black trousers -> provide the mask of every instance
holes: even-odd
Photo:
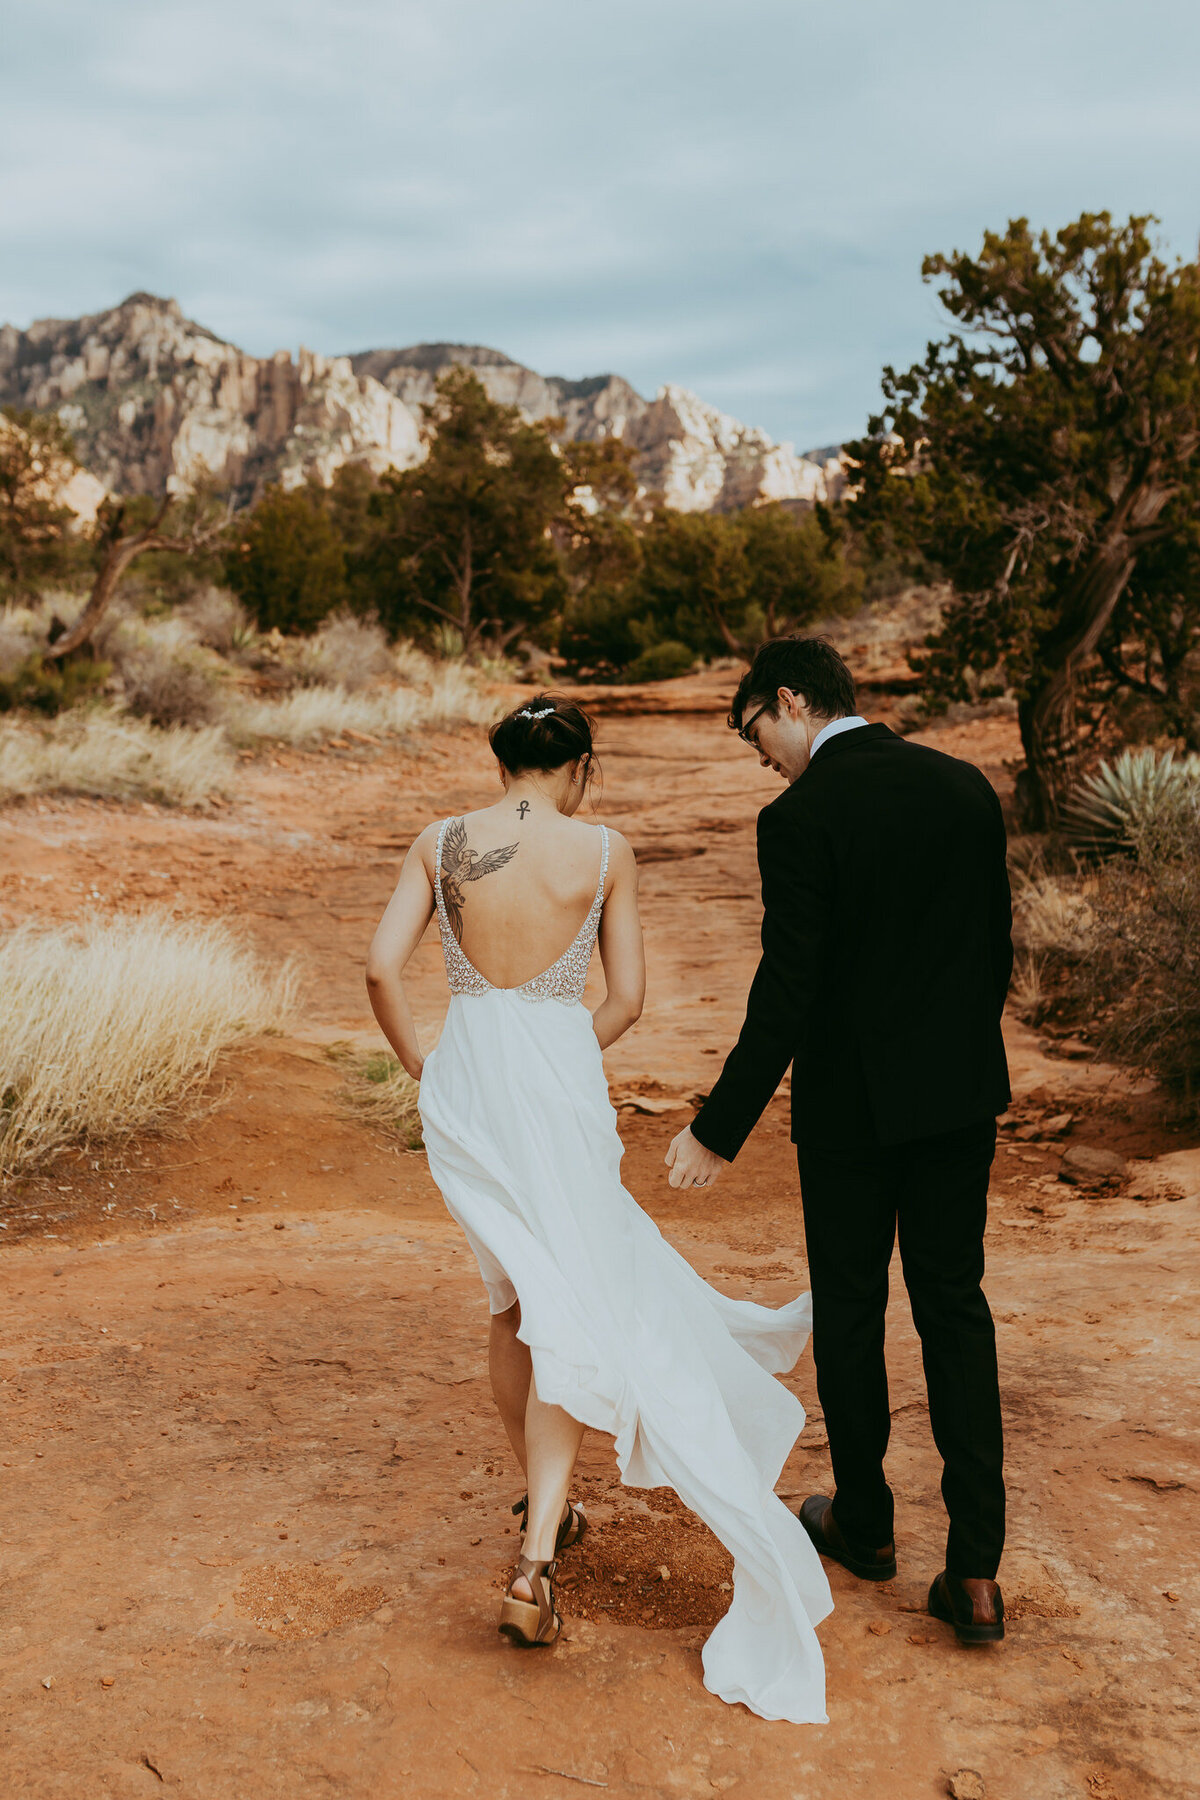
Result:
[[[995,1577],[1003,1547],[1005,1510],[1002,1431],[993,1320],[982,1287],[987,1190],[997,1134],[993,1120],[888,1149],[868,1144],[848,1150],[799,1146],[798,1157],[814,1311],[813,1354],[836,1484],[835,1516],[843,1534],[854,1543],[879,1548],[893,1537],[893,1498],[882,1467],[891,1429],[884,1348],[889,1268],[897,1227],[904,1278],[921,1344],[932,1432],[944,1465],[942,1492],[950,1522],[945,1566],[959,1577]]]

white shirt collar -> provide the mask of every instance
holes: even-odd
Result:
[[[820,730],[813,742],[810,751],[810,760],[825,741],[843,732],[868,725],[869,720],[859,715],[835,718]]]

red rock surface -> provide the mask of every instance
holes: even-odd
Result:
[[[997,1315],[1008,1433],[1011,1527],[1003,1578],[1013,1624],[1001,1648],[967,1653],[922,1608],[944,1535],[915,1338],[898,1281],[890,1328],[899,1577],[870,1590],[834,1568],[835,1613],[821,1629],[829,1676],[829,1727],[769,1725],[704,1693],[697,1648],[723,1603],[724,1553],[668,1494],[620,1490],[606,1441],[588,1436],[579,1473],[594,1529],[565,1561],[566,1638],[551,1655],[522,1656],[496,1634],[497,1586],[517,1541],[509,1507],[521,1485],[487,1395],[484,1293],[419,1156],[402,1154],[341,1111],[341,1078],[320,1047],[334,1038],[378,1042],[360,984],[366,944],[404,846],[427,819],[486,800],[493,778],[482,744],[466,737],[400,751],[281,755],[246,767],[241,797],[209,817],[56,802],[9,811],[0,821],[0,921],[159,901],[240,920],[268,953],[297,952],[310,975],[295,1035],[250,1045],[222,1063],[208,1116],[106,1155],[73,1156],[3,1197],[0,1278],[0,1780],[5,1794],[117,1800],[166,1791],[197,1800],[371,1796],[747,1795],[757,1800],[924,1800],[977,1773],[990,1800],[1138,1800],[1193,1792],[1198,1462],[1195,1293],[1200,1233],[1200,1152],[1163,1122],[1154,1097],[1093,1063],[1052,1057],[1017,1021],[1009,1029],[1017,1096],[997,1162],[987,1283]],[[602,716],[603,814],[639,848],[652,985],[644,1020],[609,1056],[633,1191],[702,1272],[730,1292],[779,1303],[806,1286],[802,1228],[782,1099],[724,1182],[703,1197],[667,1189],[660,1157],[736,1030],[757,947],[753,814],[776,784],[722,726],[714,678],[695,684],[695,709]],[[811,1417],[780,1488],[794,1501],[829,1481],[809,1356],[791,1378]],[[1056,1178],[1063,1147],[1081,1142],[1121,1153],[1134,1171],[1121,1190],[1090,1192]],[[1004,791],[1013,727],[995,720],[941,730],[931,741],[978,761]],[[446,998],[433,938],[417,958],[417,1011],[432,1033]]]

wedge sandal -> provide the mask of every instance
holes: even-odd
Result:
[[[562,1619],[555,1609],[552,1581],[557,1565],[555,1561],[534,1561],[521,1555],[502,1602],[498,1630],[520,1647],[548,1647],[556,1641],[562,1629]],[[515,1597],[512,1590],[517,1580],[523,1577],[527,1581],[534,1597],[531,1602]]]

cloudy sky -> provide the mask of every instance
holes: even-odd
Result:
[[[176,296],[190,315],[256,354],[303,343],[326,353],[435,339],[493,344],[544,372],[576,376],[617,369],[648,394],[670,379],[804,449],[856,432],[877,400],[880,365],[912,361],[940,327],[936,300],[919,279],[924,252],[976,245],[982,230],[1020,214],[1054,226],[1088,208],[1157,213],[1168,250],[1192,256],[1200,233],[1200,6],[1185,0],[855,0],[592,0],[8,0],[0,52],[0,320],[100,311],[138,287]]]

